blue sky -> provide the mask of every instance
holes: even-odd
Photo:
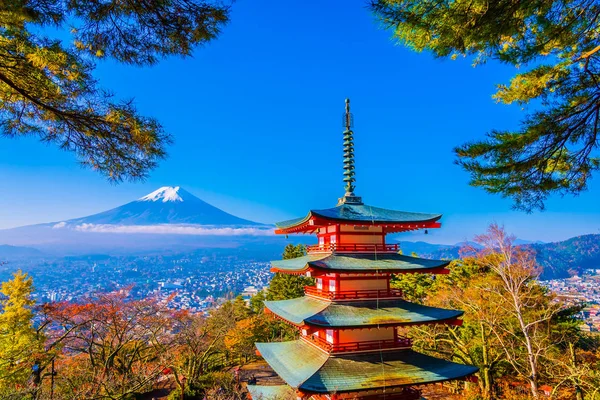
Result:
[[[99,63],[96,76],[104,87],[122,99],[134,98],[141,112],[156,117],[175,138],[168,156],[146,182],[112,185],[95,173],[77,166],[75,155],[39,143],[33,138],[11,140],[0,137],[0,228],[68,219],[102,211],[143,196],[161,186],[178,185],[221,208],[242,217],[267,222],[303,215],[310,208],[330,208],[343,193],[341,160],[343,99],[351,98],[355,122],[357,193],[371,205],[405,210],[444,213],[443,228],[428,235],[408,234],[407,239],[446,243],[461,241],[483,231],[490,222],[502,223],[522,239],[552,241],[586,233],[600,233],[599,185],[593,180],[588,191],[578,197],[552,198],[547,204],[547,212],[528,215],[510,210],[512,202],[468,186],[468,175],[454,164],[453,146],[481,138],[492,129],[515,129],[526,111],[516,106],[497,105],[491,97],[496,84],[506,82],[516,70],[492,62],[474,69],[468,60],[438,60],[427,54],[418,54],[394,43],[389,32],[382,30],[362,1],[300,1],[280,2],[239,0],[233,6],[232,20],[219,39],[196,51],[192,59],[170,58],[151,68],[124,66],[109,62]]]

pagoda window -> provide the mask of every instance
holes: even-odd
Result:
[[[319,244],[320,246],[324,246],[325,242],[325,238],[322,236],[320,236],[319,239]]]
[[[337,240],[337,236],[335,235],[331,235],[330,238],[330,243],[332,244],[336,244]]]
[[[329,280],[329,291],[332,292],[336,292],[336,281],[334,280]]]
[[[323,288],[323,282],[322,278],[317,278],[316,281],[316,286],[318,290],[322,290]]]
[[[327,329],[326,332],[326,341],[333,344],[334,342],[334,331],[331,329]]]

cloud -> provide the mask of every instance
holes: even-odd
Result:
[[[158,225],[138,225],[140,226],[128,225],[94,224],[83,223],[74,227],[74,230],[82,232],[107,233],[132,234],[169,234],[188,235],[211,236],[269,236],[274,235],[272,227],[259,228],[257,227],[219,227],[196,225],[174,225],[170,224]]]
[[[54,225],[53,225],[52,229],[59,229],[63,228],[68,224],[65,222],[60,222],[58,223]]]

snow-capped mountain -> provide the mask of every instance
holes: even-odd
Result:
[[[47,251],[73,254],[95,252],[123,252],[164,249],[211,247],[238,247],[251,242],[271,242],[275,239],[272,226],[237,217],[207,203],[178,186],[161,188],[136,200],[110,210],[79,218],[4,230],[0,230],[0,245],[30,246]]]
[[[151,193],[139,199],[139,201],[150,201],[155,202],[159,201],[166,202],[184,202],[183,198],[179,195],[180,187],[178,186],[176,187],[162,187]],[[188,193],[181,189],[183,195],[183,192]]]
[[[234,216],[207,203],[178,186],[174,187],[163,187],[137,200],[107,211],[81,218],[65,221],[67,225],[90,224],[133,225],[177,224],[186,224],[220,226],[256,226],[261,224]]]

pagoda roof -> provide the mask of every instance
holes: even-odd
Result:
[[[271,386],[255,385],[247,385],[248,392],[250,393],[252,400],[280,400],[295,397],[295,392],[290,386],[286,385],[275,385]]]
[[[348,354],[332,356],[303,340],[285,342],[269,343],[256,343],[257,348],[262,356],[282,379],[292,387],[310,393],[352,392],[380,388],[427,384],[463,378],[477,372],[478,368],[431,357],[409,349],[370,353]]]
[[[307,296],[292,299],[275,301],[265,301],[265,305],[268,310],[280,317],[296,325],[308,325],[331,328],[351,328],[388,325],[398,326],[441,322],[454,320],[463,315],[463,311],[438,308],[411,303],[401,299],[383,300],[366,300],[346,302],[339,302],[323,300]]]
[[[383,253],[379,254],[371,253],[317,253],[291,259],[271,261],[272,271],[276,272],[301,273],[306,271],[311,268],[314,269],[344,271],[351,272],[415,272],[424,273],[441,272],[451,261],[433,260],[407,256],[395,253]]]
[[[319,210],[312,210],[304,217],[276,223],[279,233],[284,233],[288,230],[300,227],[312,219],[319,219],[351,223],[386,224],[420,224],[437,221],[441,218],[442,214],[432,214],[411,212],[392,210],[361,204],[353,204],[345,203],[332,208]]]

